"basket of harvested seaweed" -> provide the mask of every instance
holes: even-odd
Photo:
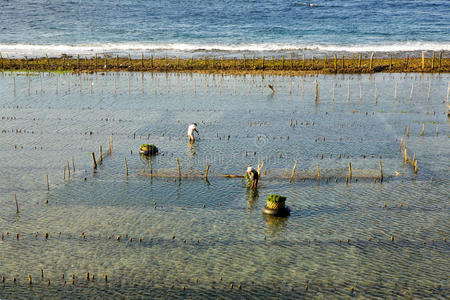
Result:
[[[155,145],[151,144],[142,144],[140,148],[139,153],[143,155],[154,155],[158,153],[158,149]]]
[[[270,194],[272,195],[269,195],[266,201],[266,205],[263,209],[263,213],[268,215],[279,216],[288,216],[290,213],[290,208],[285,205],[286,197],[280,195],[274,194]]]

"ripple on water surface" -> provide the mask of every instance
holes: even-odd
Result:
[[[6,277],[0,293],[4,297],[65,296],[70,295],[112,297],[208,297],[243,298],[278,297],[386,297],[393,295],[446,297],[448,293],[447,273],[449,257],[448,234],[449,135],[445,100],[449,78],[445,75],[410,76],[404,75],[289,77],[276,77],[133,74],[120,73],[103,75],[44,75],[29,77],[20,74],[0,77],[0,88],[6,92],[1,100],[0,147],[2,174],[0,189],[1,275]],[[265,200],[272,192],[285,195],[292,214],[287,219],[262,216]],[[223,174],[242,174],[248,165],[256,166],[264,161],[263,175],[258,192],[248,189],[243,178],[222,178]],[[98,153],[100,143],[107,151],[111,133],[115,151],[93,172],[90,152]],[[150,159],[153,173],[165,176],[149,177],[149,160],[138,155],[139,145],[154,142],[160,149],[160,154]],[[198,124],[200,139],[191,147],[187,146],[186,129],[192,121]],[[407,145],[408,157],[418,159],[419,171],[415,174],[410,163],[405,164],[399,147],[402,136]],[[321,83],[320,100],[314,103],[315,79]],[[384,181],[380,184],[379,173],[380,159],[383,165]],[[347,183],[349,161],[353,167],[352,179]],[[180,160],[182,177],[178,178],[176,158]],[[97,276],[86,284],[86,271]],[[208,181],[200,177],[209,164]],[[276,87],[275,95],[266,88],[268,82]],[[293,182],[289,181],[295,161],[297,165]],[[20,212],[16,215],[14,192],[17,196]],[[28,274],[32,275],[35,285],[28,287]],[[44,269],[44,280],[40,279],[40,268]],[[123,163],[127,157],[128,177]],[[49,174],[50,193],[45,184]],[[433,88],[428,99],[430,81]]]

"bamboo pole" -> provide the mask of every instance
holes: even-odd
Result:
[[[371,55],[370,60],[370,64],[369,69],[372,70],[373,66],[373,62],[374,52],[372,52]]]
[[[151,159],[149,159],[149,166],[150,174],[152,175],[153,174],[152,167]]]
[[[292,170],[292,172],[290,180],[292,182],[294,178],[295,172],[295,170],[297,166],[297,161],[296,161]]]
[[[128,170],[126,157],[124,157],[124,161],[126,172],[126,176],[128,176]]]
[[[352,171],[351,162],[348,163],[349,171],[349,179],[351,183],[352,174]]]
[[[75,172],[75,167],[74,158],[72,155],[72,167],[74,174]]]
[[[208,163],[207,165],[205,173],[205,176],[204,176],[207,181],[207,179],[210,166]]]
[[[380,182],[383,182],[383,171],[382,166],[382,162],[381,158],[379,162],[380,166]]]
[[[102,164],[103,160],[102,145],[100,143],[99,147],[99,151],[100,161]]]
[[[94,152],[91,152],[91,156],[93,161],[93,168],[96,169],[97,169],[97,164],[95,159],[95,155]]]
[[[403,142],[403,135],[401,138],[399,149],[399,151],[401,151]]]
[[[404,151],[404,161],[406,164],[408,159],[407,154],[407,149],[405,144]]]
[[[361,67],[362,59],[362,55],[360,52],[359,57],[359,63],[358,64],[360,69]]]
[[[423,121],[422,126],[422,130],[420,134],[420,136],[424,136],[424,128],[425,124]]]
[[[425,51],[422,51],[422,70],[424,70],[425,66]]]
[[[315,102],[317,102],[319,97],[318,83],[316,79],[315,81]]]
[[[70,168],[69,162],[67,159],[67,163],[68,175],[69,179],[71,177]]]
[[[19,214],[19,208],[17,199],[16,194],[15,192],[14,197],[16,208],[16,214]]]
[[[317,178],[319,181],[320,177],[320,171],[319,164],[317,161]]]
[[[177,157],[176,159],[178,171],[178,177],[181,178],[181,168],[180,167],[179,160]]]
[[[47,190],[48,191],[50,191],[49,183],[48,174],[46,176]]]
[[[408,125],[406,132],[406,136],[409,137],[410,126]]]

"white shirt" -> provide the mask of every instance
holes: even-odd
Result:
[[[188,130],[188,136],[192,136],[194,131],[195,129],[196,131],[196,126],[194,124],[190,124],[192,125],[189,125]]]

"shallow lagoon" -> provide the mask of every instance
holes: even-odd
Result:
[[[1,100],[0,142],[0,230],[5,238],[0,243],[0,275],[5,276],[5,283],[0,283],[0,296],[9,298],[39,295],[62,297],[76,292],[78,296],[211,297],[241,298],[246,297],[374,297],[448,297],[449,246],[447,241],[449,224],[449,125],[446,113],[449,75],[396,74],[281,77],[122,73],[93,74],[89,75],[2,73],[0,77]],[[261,212],[268,194],[284,194],[293,213],[286,219],[265,218]],[[222,174],[242,174],[248,164],[255,165],[263,161],[266,172],[257,193],[248,190],[243,180],[222,178]],[[174,174],[169,178],[153,178],[137,175],[144,169],[148,172],[148,162],[137,154],[141,143],[155,143],[162,152],[152,159],[153,170]],[[176,157],[180,160],[183,175],[211,164],[209,182],[196,178],[177,178]],[[98,153],[99,144],[106,150],[112,133],[114,150],[94,172],[90,152]],[[405,164],[399,146],[402,135],[407,142],[408,156],[418,159],[419,172],[415,174],[410,164]],[[187,124],[198,122],[201,137],[192,148],[187,145]],[[346,183],[348,161],[352,164],[354,176],[351,183]],[[384,182],[377,181],[380,157],[383,164]],[[296,177],[292,184],[288,177],[297,160]],[[320,94],[315,102],[315,80],[320,84]],[[86,271],[97,277],[86,284]],[[71,168],[71,177],[63,172],[68,161]],[[19,205],[19,215],[13,201],[16,192]],[[128,162],[129,176],[125,175],[124,156]],[[321,179],[314,178],[319,163]],[[33,286],[28,285],[28,274],[33,275]],[[276,87],[274,95],[267,87],[268,83]],[[46,173],[51,183],[47,193]],[[40,269],[44,269],[44,279],[40,280]],[[410,125],[409,138],[404,134]],[[74,286],[71,274],[77,275]]]

